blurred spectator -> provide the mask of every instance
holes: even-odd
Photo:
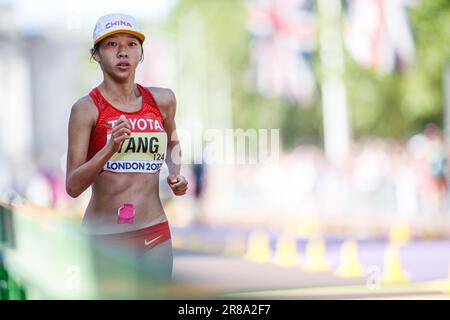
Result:
[[[448,174],[448,159],[445,146],[443,134],[440,128],[436,124],[431,123],[426,126],[424,133],[428,141],[428,151],[427,158],[431,181],[431,188],[434,193],[440,196],[445,196],[448,188],[447,176]]]
[[[204,195],[206,183],[206,165],[203,161],[199,163],[194,163],[191,167],[194,180],[194,189],[195,205],[196,209],[194,214],[193,223],[202,224],[206,222],[206,214],[204,206]]]

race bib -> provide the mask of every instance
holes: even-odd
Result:
[[[165,131],[145,132],[145,128],[137,126],[137,124],[140,119],[129,119],[132,126],[132,133],[129,139],[124,140],[121,147],[108,161],[104,166],[103,170],[113,172],[128,173],[132,172],[139,173],[153,173],[158,172],[165,161],[167,149],[167,135]],[[109,129],[107,135],[107,141],[111,140],[111,129]]]

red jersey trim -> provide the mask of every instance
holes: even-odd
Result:
[[[142,102],[141,107],[138,111],[130,112],[124,111],[114,106],[103,96],[98,88],[98,86],[91,90],[89,94],[98,110],[98,116],[95,125],[91,131],[88,154],[87,155],[87,160],[91,159],[106,143],[106,134],[103,138],[102,129],[104,128],[99,128],[101,120],[108,116],[105,113],[132,115],[138,116],[144,113],[150,113],[154,114],[155,118],[160,120],[160,124],[165,132],[164,123],[164,119],[161,111],[153,95],[149,89],[138,84],[136,85],[142,96]]]
[[[143,87],[137,84],[137,87],[141,95],[142,99],[141,105],[140,109],[136,111],[130,112],[125,111],[118,108],[113,105],[103,96],[97,86],[94,90],[99,98],[109,107],[110,107],[116,110],[117,112],[126,114],[130,114],[130,115],[142,112],[144,111],[145,99],[144,97],[145,95],[143,91],[145,90]]]

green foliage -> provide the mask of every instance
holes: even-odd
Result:
[[[445,62],[449,60],[448,42],[450,44],[450,2],[446,0],[424,1],[410,11],[410,20],[413,30],[416,49],[416,62],[412,68],[402,73],[395,73],[387,75],[380,75],[357,65],[348,56],[346,62],[346,80],[349,104],[352,116],[353,130],[357,137],[372,135],[384,137],[403,138],[423,129],[426,123],[431,121],[442,125],[443,107],[443,90],[442,79]]]
[[[345,61],[345,79],[353,134],[358,138],[369,136],[376,136],[401,139],[423,129],[426,123],[432,121],[442,125],[443,103],[442,75],[444,66],[450,55],[450,0],[422,0],[418,6],[411,9],[410,15],[416,49],[416,63],[410,70],[385,75],[381,75],[358,65],[347,55]],[[208,75],[214,74],[220,68],[227,70],[230,76],[233,111],[233,125],[237,128],[280,128],[283,141],[283,147],[288,149],[304,143],[322,144],[322,117],[319,97],[315,105],[307,109],[302,109],[283,100],[264,97],[256,93],[249,75],[249,35],[246,29],[245,1],[239,0],[216,1],[204,0],[181,0],[169,21],[170,28],[176,28],[178,19],[191,10],[197,11],[203,20],[205,28],[206,58],[205,62]],[[319,77],[320,64],[316,52],[313,67],[315,72]]]
[[[308,109],[302,109],[284,100],[265,97],[257,93],[250,77],[249,45],[250,37],[246,28],[246,2],[241,0],[214,1],[202,0],[181,0],[177,8],[169,20],[169,27],[176,31],[177,21],[185,14],[193,10],[199,12],[205,26],[206,56],[207,72],[210,76],[220,67],[224,67],[229,72],[232,92],[233,120],[233,127],[238,128],[280,128],[284,148],[291,148],[302,143],[313,143],[318,144],[322,143],[321,112],[318,103]]]

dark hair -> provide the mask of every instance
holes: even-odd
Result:
[[[100,44],[106,39],[102,39],[102,40],[96,43],[93,48],[90,49],[91,56],[90,58],[90,62],[92,62],[93,57],[95,53],[99,50]],[[142,62],[144,59],[143,43],[141,39],[137,38],[136,38],[139,42],[141,46],[141,54],[142,52],[141,60],[138,62]]]

